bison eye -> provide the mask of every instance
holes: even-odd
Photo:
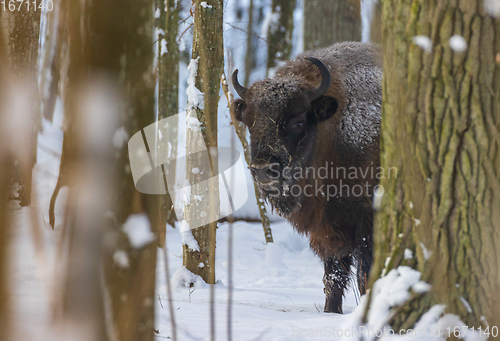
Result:
[[[305,122],[303,121],[299,121],[294,124],[291,130],[292,133],[295,134],[300,134],[302,131],[304,127]]]
[[[299,137],[303,132],[305,128],[306,124],[306,114],[308,113],[304,113],[294,117],[287,122],[285,126],[286,135],[291,138]]]

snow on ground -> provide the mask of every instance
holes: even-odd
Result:
[[[217,232],[215,303],[216,340],[226,340],[228,283],[228,230],[233,228],[233,282],[232,327],[234,340],[307,340],[311,339],[356,340],[349,334],[358,330],[367,296],[362,297],[361,304],[357,306],[354,293],[349,289],[344,301],[344,315],[323,313],[324,298],[322,281],[323,267],[320,261],[310,250],[307,238],[296,233],[285,220],[277,220],[272,225],[274,244],[265,245],[261,223],[236,222],[231,227],[226,223],[219,225]],[[19,208],[15,202],[10,203],[14,209],[11,276],[12,306],[17,340],[54,340],[52,324],[53,308],[57,306],[61,290],[56,287],[61,274],[57,272],[64,260],[57,245],[61,237],[64,207],[68,189],[62,188],[57,202],[55,231],[48,224],[48,206],[52,192],[56,184],[62,144],[61,121],[60,113],[56,110],[55,125],[43,120],[43,132],[39,136],[38,163],[34,170],[34,198],[32,207]],[[193,288],[184,287],[185,281],[193,276],[182,265],[182,235],[179,229],[168,226],[166,238],[178,340],[208,340],[210,328],[209,286],[199,280]],[[420,292],[429,290],[429,285],[419,281],[420,273],[405,267],[401,267],[391,271],[374,286],[375,297],[367,327],[382,328],[390,313],[390,308],[405,301],[409,296],[409,290]],[[393,335],[379,340],[445,340],[428,333],[464,325],[455,315],[443,314],[444,307],[437,305],[424,315],[414,328],[427,332],[424,337]],[[167,299],[164,254],[158,249],[156,296],[156,339],[170,339],[171,325]],[[115,253],[115,261],[125,268],[129,260]],[[485,339],[464,330],[465,340],[480,340]],[[146,228],[146,232],[132,238],[143,242],[150,237]]]
[[[349,334],[359,323],[366,295],[358,307],[352,290],[346,294],[343,308],[345,315],[323,313],[324,298],[322,281],[323,265],[309,248],[307,238],[297,234],[287,222],[275,215],[271,215],[274,244],[265,245],[261,223],[237,222],[233,224],[233,284],[232,327],[234,340],[291,340],[324,339],[333,340],[352,339]],[[11,275],[12,303],[17,340],[53,340],[51,333],[52,310],[58,298],[56,284],[62,259],[58,249],[67,190],[63,187],[57,200],[55,231],[48,224],[48,208],[51,194],[56,184],[62,147],[62,104],[58,98],[52,124],[43,120],[43,132],[39,136],[38,162],[34,170],[34,190],[36,194],[31,208],[15,208],[14,220]],[[187,288],[182,284],[193,276],[182,267],[182,237],[180,228],[168,227],[166,238],[177,328],[178,340],[209,340],[209,286],[200,281],[192,288]],[[219,225],[217,234],[216,269],[217,282],[215,288],[216,340],[226,340],[228,281],[228,223]],[[246,46],[246,27],[247,13],[239,20],[235,15],[237,7],[247,8],[249,0],[238,2],[228,2],[225,11],[225,50],[231,52],[233,66],[230,70],[226,57],[226,76],[230,76],[234,68],[240,69],[240,77],[244,76],[244,58]],[[159,248],[157,270],[156,339],[171,339],[171,328],[166,289],[163,254]],[[400,283],[398,291],[386,291],[386,298],[377,304],[379,315],[374,317],[383,325],[392,298],[399,297],[398,303],[407,298],[407,290],[411,283],[413,290],[429,290],[413,272],[399,268],[396,283]],[[226,99],[221,92],[219,107],[219,146],[230,147],[235,140],[234,147],[242,153],[242,149],[230,123]],[[443,315],[443,307],[435,306],[418,321],[416,328],[427,330],[462,324],[455,315]],[[249,197],[247,203],[235,213],[236,217],[259,218],[250,173],[246,169],[244,174],[240,174],[235,186],[247,186]],[[262,39],[257,39],[256,67],[250,76],[250,82],[262,79],[265,74],[266,47]],[[302,51],[302,0],[293,15],[295,20],[293,57]],[[186,63],[180,62],[179,102],[181,111],[185,109],[188,72]],[[369,33],[370,9],[374,0],[363,0],[364,40]],[[179,123],[179,145],[185,141],[185,119]],[[114,256],[115,261],[123,267],[128,266],[128,259],[118,252]],[[181,51],[191,48],[186,44],[193,39],[189,31],[181,40]],[[391,340],[405,338],[411,340],[442,340],[442,338],[415,338],[410,335],[405,337],[391,336]],[[135,240],[148,240],[147,228],[140,236],[131,236]],[[270,0],[263,0],[265,17],[270,10]],[[428,45],[424,38],[414,42],[425,49]],[[456,39],[450,45],[457,46],[460,42]],[[179,32],[184,31],[188,23],[184,23]],[[465,340],[479,339],[468,335]],[[118,136],[116,143],[121,143],[122,136]],[[239,28],[235,30],[228,22]],[[412,276],[401,277],[405,273]]]
[[[322,278],[323,274],[323,265],[310,249],[306,238],[296,233],[287,222],[279,222],[272,225],[274,244],[265,246],[262,225],[258,223],[237,222],[233,224],[234,238],[233,273],[233,334],[235,340],[301,340],[300,333],[307,335],[306,330],[313,328],[323,329],[327,327],[340,326],[348,315],[328,314],[323,313],[324,298]],[[179,340],[207,340],[209,333],[209,286],[205,284],[197,285],[194,290],[183,286],[176,280],[173,286],[174,306]],[[228,223],[223,223],[217,231],[216,274],[218,282],[215,291],[216,330],[217,340],[226,340],[228,280],[227,274],[228,248]],[[164,262],[161,251],[158,255],[157,282],[157,293],[159,298],[156,302],[157,319],[155,328],[159,331],[158,338],[171,336],[171,329],[165,281]],[[182,272],[181,234],[170,226],[167,231],[167,243],[169,255],[170,276]],[[351,313],[356,306],[354,295],[349,291],[344,304],[344,313]]]
[[[33,191],[38,194],[33,196],[32,207],[15,207],[14,211],[12,236],[13,240],[11,253],[12,257],[11,276],[12,303],[16,332],[25,334],[18,335],[18,340],[41,340],[40,336],[46,331],[50,323],[56,273],[55,269],[60,263],[55,256],[57,252],[57,243],[61,235],[62,217],[68,189],[64,188],[60,191],[55,211],[56,217],[56,227],[53,231],[49,223],[48,212],[50,197],[55,187],[59,170],[59,160],[61,155],[63,135],[57,124],[63,121],[56,109],[55,126],[43,119],[43,133],[39,135],[38,142],[37,163],[33,172]]]
[[[327,314],[323,313],[324,298],[322,281],[323,267],[320,261],[309,248],[307,238],[296,233],[286,221],[281,220],[272,224],[275,244],[266,246],[261,223],[235,222],[232,227],[234,232],[233,279],[233,334],[235,340],[276,340],[305,339],[297,336],[303,334],[310,328],[324,328],[342,324],[347,315]],[[44,132],[39,137],[38,163],[34,171],[34,182],[37,195],[32,208],[16,208],[13,236],[13,264],[11,270],[15,324],[24,334],[18,339],[27,340],[40,340],[40,334],[49,333],[56,280],[55,268],[60,264],[57,247],[61,234],[63,211],[67,190],[63,187],[57,201],[55,231],[48,224],[48,206],[52,192],[56,184],[62,143],[62,134],[59,128],[43,121]],[[193,290],[174,283],[173,296],[179,340],[207,340],[209,333],[209,286],[202,283]],[[217,340],[225,340],[227,300],[228,223],[219,225],[217,235],[216,274],[218,282],[215,292],[215,303]],[[170,321],[166,291],[163,254],[159,248],[157,273],[156,328],[159,332],[156,339],[167,339],[170,335]],[[169,256],[170,278],[182,268],[181,234],[179,228],[175,229],[169,226],[166,237]],[[353,293],[348,292],[343,311],[350,314],[356,305]],[[30,226],[33,221],[37,221],[39,237],[34,238]]]

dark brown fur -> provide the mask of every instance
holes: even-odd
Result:
[[[379,142],[381,91],[381,56],[377,46],[361,43],[341,43],[325,49],[303,53],[321,61],[329,70],[331,77],[330,87],[323,97],[310,102],[306,94],[318,86],[322,79],[319,68],[301,56],[279,69],[273,78],[254,83],[245,93],[243,99],[234,101],[235,115],[249,127],[251,138],[252,167],[264,167],[275,163],[282,172],[278,182],[273,184],[259,183],[261,189],[275,209],[289,220],[297,231],[309,236],[311,249],[323,260],[325,267],[325,311],[342,313],[342,297],[349,280],[351,265],[358,264],[358,283],[361,293],[365,291],[367,275],[371,264],[373,212],[371,201],[374,186],[378,184],[378,180],[369,170],[379,168]],[[328,171],[353,167],[369,171],[366,177],[352,179],[348,176],[329,176],[324,179],[316,177],[318,170],[326,165]],[[334,186],[339,189],[344,185],[342,195],[330,196],[324,193],[312,196],[307,196],[307,185]],[[315,176],[305,176],[298,179],[289,179],[282,175],[287,167],[294,169],[310,167],[315,170]],[[286,187],[300,186],[300,195],[286,196]],[[359,195],[345,195],[357,185],[367,185]],[[302,130],[297,128],[303,121]]]

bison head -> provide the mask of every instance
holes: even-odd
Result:
[[[303,176],[305,172],[298,176],[300,169],[304,170],[312,165],[318,127],[318,123],[328,119],[337,111],[338,103],[336,99],[325,95],[330,86],[330,74],[328,68],[320,61],[314,58],[305,57],[305,59],[315,64],[319,69],[321,77],[321,84],[316,87],[301,76],[293,73],[282,73],[273,78],[267,79],[254,83],[248,89],[240,85],[237,78],[238,70],[235,70],[232,77],[233,85],[241,99],[235,101],[233,107],[233,114],[237,120],[241,121],[250,129],[251,163],[250,168],[255,180],[267,199],[280,214],[288,216],[300,202],[303,193],[301,189],[307,180]],[[299,190],[290,191],[293,186]]]

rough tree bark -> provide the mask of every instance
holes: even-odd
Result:
[[[329,46],[336,42],[349,41],[361,41],[361,28],[360,5],[360,0],[306,0],[304,3],[304,51]]]
[[[158,120],[178,114],[179,107],[178,102],[179,66],[179,49],[177,39],[179,20],[180,1],[176,0],[158,1],[157,7],[160,12],[157,27],[160,29],[158,37],[158,75],[159,79],[158,84],[159,88],[158,99]],[[174,225],[176,218],[173,208],[172,200],[168,192],[166,195],[161,195],[158,199],[160,205],[158,229],[158,246],[164,247],[166,235],[166,224]],[[177,145],[172,143],[171,152],[174,156],[176,153]],[[176,176],[172,173],[171,178]]]
[[[147,212],[152,232],[159,231],[160,220],[158,196],[140,195],[136,190],[131,176],[126,139],[117,151],[115,162],[119,189],[112,194],[112,211],[115,216],[114,224],[108,232],[113,236],[114,245],[109,245],[105,251],[104,268],[105,281],[109,291],[115,335],[119,340],[154,340],[154,312],[156,257],[157,251],[156,242],[138,248],[133,246],[122,230],[123,225],[133,214],[143,211]],[[91,32],[91,36],[98,36],[100,39],[90,39],[91,56],[90,63],[93,68],[105,70],[111,73],[114,80],[126,99],[121,105],[118,126],[125,131],[128,137],[155,121],[155,80],[153,66],[152,36],[154,23],[153,0],[138,1],[108,0],[93,2],[90,17],[90,25],[96,30]],[[123,252],[127,254],[128,266],[118,266],[114,260],[116,252]]]
[[[108,329],[111,339],[128,340],[154,340],[154,302],[156,259],[156,243],[150,243],[141,247],[134,247],[123,231],[123,225],[133,214],[146,211],[153,232],[157,230],[159,204],[155,197],[141,195],[135,190],[128,159],[127,138],[154,121],[155,85],[152,44],[153,18],[153,0],[141,1],[127,1],[111,0],[92,2],[67,1],[71,18],[69,22],[70,34],[69,90],[65,99],[65,110],[70,109],[79,94],[78,87],[89,88],[91,79],[106,79],[109,87],[125,98],[113,102],[118,108],[117,128],[112,137],[114,148],[113,167],[117,189],[106,194],[107,223],[100,227],[103,231],[102,246],[104,283],[111,325]],[[78,138],[78,124],[72,123],[72,132],[66,132],[63,142],[70,141],[72,146],[61,162],[66,163],[68,167],[61,166],[71,188],[78,180],[73,174],[77,173],[78,152],[81,147]],[[104,125],[113,112],[100,115]],[[65,115],[72,115],[76,110],[65,111]],[[102,101],[96,101],[95,108],[102,106]],[[109,111],[115,110],[111,105]]]
[[[458,315],[468,326],[499,326],[500,270],[498,263],[500,253],[498,228],[500,224],[500,112],[500,22],[484,12],[481,0],[457,1],[450,0],[412,1],[391,0],[382,2],[382,21],[384,65],[381,153],[382,168],[397,167],[397,178],[385,179],[381,182],[385,189],[381,209],[377,216],[374,235],[376,248],[371,281],[400,264],[411,266],[422,272],[422,279],[433,286],[430,293],[414,297],[398,310],[391,323],[394,328],[410,328],[430,306],[438,303],[446,305],[446,311]],[[456,34],[463,36],[469,47],[463,53],[450,49],[450,37]],[[428,36],[432,42],[432,49],[427,52],[412,42],[412,38],[417,35]],[[416,259],[404,260],[405,248],[415,251]],[[462,300],[471,305],[469,310]]]
[[[292,49],[293,19],[293,13],[296,6],[296,0],[272,0],[272,9],[271,20],[269,25],[267,34],[268,48],[267,68],[266,75],[268,74],[269,70],[277,66],[277,61],[286,61],[290,59],[291,49]]]
[[[195,1],[192,65],[197,65],[195,85],[204,95],[204,106],[193,106],[188,102],[188,117],[198,118],[206,147],[211,148],[217,148],[217,115],[220,85],[220,79],[223,69],[223,32],[222,28],[223,10],[223,0],[206,1],[203,5],[201,0]],[[199,251],[192,250],[187,245],[183,245],[183,263],[188,270],[201,276],[206,283],[215,284],[215,238],[217,223],[213,222],[191,230],[194,237],[198,243]],[[219,191],[218,184],[214,184],[213,188],[209,188],[207,192],[197,193],[192,189],[191,193],[190,204],[187,204],[184,214],[186,218],[194,215],[207,214],[205,216],[218,215],[219,209],[218,201],[219,197]],[[211,177],[218,176],[218,170],[217,157],[213,154],[210,158],[210,169],[205,170]],[[189,171],[192,167],[188,164],[187,178],[191,184],[199,183],[202,174]],[[191,130],[187,129],[187,150],[194,146],[196,138]],[[204,198],[200,201],[195,199],[195,194]]]

